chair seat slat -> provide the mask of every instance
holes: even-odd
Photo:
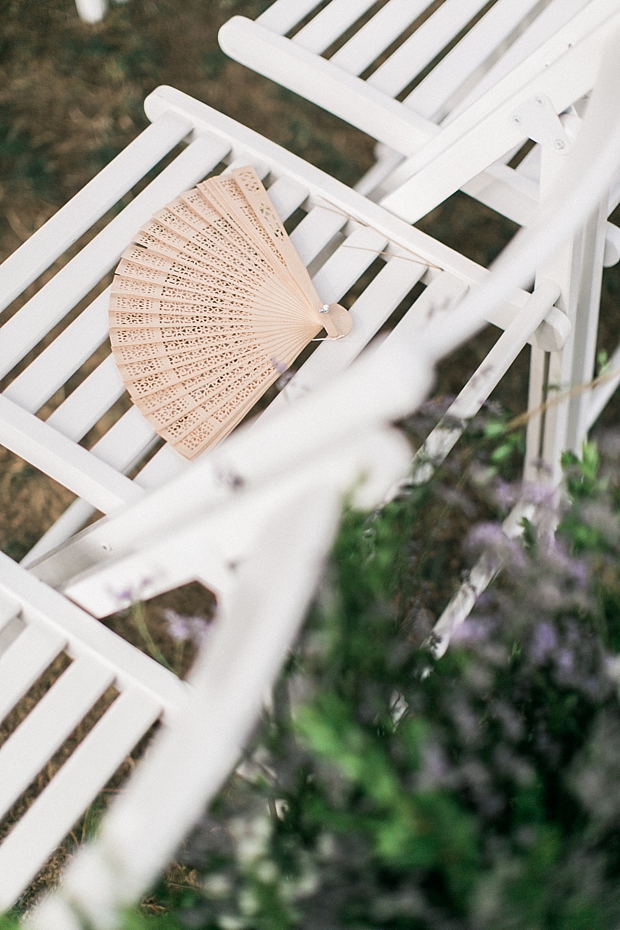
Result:
[[[4,392],[5,396],[30,412],[36,412],[65,383],[105,340],[108,334],[108,317],[109,289],[105,290],[14,380]]]
[[[321,0],[275,0],[277,1],[258,17],[262,25],[280,35],[284,35],[297,25],[301,20],[320,4]]]
[[[67,640],[58,632],[39,624],[29,623],[0,658],[0,719],[2,719],[23,696],[42,673],[66,646]]]
[[[391,0],[383,7],[330,58],[331,62],[351,74],[358,75],[368,67],[423,11],[432,0]]]
[[[321,207],[317,207],[310,211],[293,231],[290,237],[292,242],[305,265],[309,265],[334,238],[346,224],[347,218],[341,214]]]
[[[46,423],[28,413],[0,394],[0,442],[13,452],[63,485],[77,495],[86,499],[96,508],[106,513],[137,498],[140,494],[131,481],[102,462],[85,449],[65,437]]]
[[[12,905],[82,814],[148,729],[160,716],[162,706],[139,690],[122,692],[16,825],[0,847],[0,872],[2,879],[0,894],[0,910],[4,911]]]
[[[74,441],[79,441],[125,392],[125,386],[121,378],[113,356],[108,356],[69,396],[54,412],[47,420],[47,424]]]
[[[440,110],[449,102],[451,98],[489,57],[493,52],[511,33],[538,2],[538,0],[500,0],[473,26],[453,49],[444,57],[409,95],[402,103],[426,118],[436,120]]]
[[[436,56],[472,18],[484,4],[483,0],[447,0],[444,4],[427,19],[397,50],[393,55],[372,74],[368,81],[370,85],[393,97],[400,93]]]
[[[321,344],[264,412],[260,418],[275,415],[283,406],[308,393],[321,387],[348,367],[365,347],[425,272],[427,265],[414,263],[408,256],[403,258],[391,258],[351,307],[351,315],[354,321],[353,329],[346,340],[326,341]]]
[[[4,308],[44,271],[156,164],[183,139],[192,128],[190,121],[172,113],[164,119],[156,121],[131,143],[90,182],[0,266],[0,311]]]
[[[551,0],[551,2],[491,68],[486,73],[476,85],[446,118],[445,125],[451,122],[519,65],[565,25],[591,1],[589,0]]]
[[[334,0],[326,7],[302,29],[293,37],[293,42],[310,51],[320,54],[324,51],[375,4],[376,0]]]
[[[314,276],[313,283],[321,298],[328,303],[339,301],[373,262],[387,244],[388,240],[374,230],[363,227],[355,230],[328,260]]]
[[[113,468],[123,473],[131,469],[136,462],[158,438],[156,432],[136,407],[131,407],[93,447],[91,451],[93,455]]]
[[[0,750],[0,769],[2,776],[0,783],[0,817],[4,815],[19,796],[36,776],[114,680],[114,672],[108,665],[103,664],[88,656],[80,656],[67,669],[12,734]]]
[[[2,344],[0,348],[0,372],[4,375],[83,297],[88,293],[115,264],[138,228],[181,190],[194,185],[217,164],[230,148],[223,141],[209,136],[200,136],[116,217],[16,314],[2,328]]]

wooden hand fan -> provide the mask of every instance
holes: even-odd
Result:
[[[159,433],[188,459],[224,438],[323,327],[331,339],[350,333],[353,321],[341,305],[323,305],[258,176],[251,166],[203,182],[154,215],[141,229],[123,255],[113,280],[110,310],[110,334],[112,350],[124,382],[135,404]]]

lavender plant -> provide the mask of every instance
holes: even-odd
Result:
[[[276,695],[273,713],[265,717],[249,757],[196,829],[182,854],[199,878],[172,901],[170,888],[159,893],[176,906],[180,926],[205,930],[266,930],[342,928],[397,930],[610,930],[620,921],[620,713],[615,655],[620,645],[619,523],[620,483],[602,474],[596,449],[586,446],[583,460],[567,458],[567,492],[556,537],[541,536],[529,527],[525,548],[499,539],[496,524],[479,525],[468,539],[471,552],[501,543],[506,566],[500,583],[485,595],[444,658],[435,663],[426,645],[431,617],[419,608],[410,578],[423,587],[434,567],[421,565],[420,527],[431,504],[447,496],[441,484],[392,505],[372,520],[349,512],[306,631]]]

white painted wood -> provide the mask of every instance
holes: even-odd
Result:
[[[156,547],[165,547],[165,533],[175,533],[186,515],[195,521],[201,508],[214,508],[205,517],[217,521],[228,508],[242,515],[244,500],[252,507],[272,494],[278,503],[262,521],[250,520],[250,531],[256,534],[254,550],[239,566],[235,588],[192,675],[194,698],[190,712],[178,716],[176,725],[169,727],[103,827],[96,845],[77,858],[67,874],[65,905],[72,899],[95,927],[113,926],[113,913],[143,893],[205,803],[222,784],[252,726],[263,695],[289,645],[309,599],[322,559],[335,530],[343,483],[356,473],[339,470],[344,450],[358,468],[365,446],[379,454],[371,471],[377,502],[386,456],[377,436],[386,420],[402,415],[420,402],[430,383],[430,362],[475,333],[493,308],[550,261],[564,240],[573,239],[608,186],[617,165],[619,124],[593,97],[588,133],[577,141],[552,196],[545,201],[539,218],[513,241],[478,288],[472,288],[452,312],[438,299],[427,301],[426,311],[408,315],[374,353],[366,353],[340,377],[272,418],[238,432],[161,491],[94,527],[61,552],[64,558],[73,553],[73,582],[77,567],[93,579],[118,565]],[[32,927],[48,930],[49,901],[32,919]],[[617,73],[615,59],[602,76],[615,94]],[[97,549],[105,544],[113,559],[104,561]],[[464,276],[454,275],[458,288],[469,285]],[[204,763],[204,745],[210,746],[208,764]],[[526,298],[532,309],[540,295]],[[290,535],[291,520],[301,531]],[[450,279],[436,270],[438,281]]]
[[[0,310],[5,307],[46,269],[98,219],[102,216],[156,164],[182,140],[191,129],[191,123],[177,114],[171,114],[161,121],[156,121],[124,150],[39,230],[2,264],[0,271]]]
[[[180,191],[192,186],[204,177],[227,152],[221,141],[205,136],[201,136],[193,142],[144,190],[65,266],[1,328],[0,371],[5,375],[81,298],[85,296],[116,263],[134,232],[158,209],[164,205]]]
[[[107,4],[106,0],[76,0],[76,5],[78,14],[81,19],[90,24],[94,24],[100,22],[104,17],[107,11]]]
[[[332,0],[326,7],[294,36],[293,42],[309,51],[320,54],[330,45],[360,17],[374,5],[375,0]]]
[[[59,770],[46,788],[15,826],[0,846],[0,872],[2,879],[0,886],[0,911],[11,907],[46,860],[53,852],[132,749],[160,715],[161,705],[139,691],[126,690],[120,695]]]
[[[539,0],[499,0],[467,33],[460,41],[431,71],[404,100],[403,104],[426,118],[438,121],[444,113],[454,94],[468,82],[470,78],[500,44],[506,39],[522,20],[537,4]]]
[[[320,0],[278,0],[260,15],[259,20],[264,27],[282,35],[286,34],[290,30],[316,7],[320,4]]]
[[[354,304],[350,312],[354,321],[354,329],[346,340],[324,341],[303,365],[259,418],[272,417],[283,407],[312,391],[320,388],[351,364],[427,270],[424,264],[412,262],[405,254],[402,258],[392,257]]]
[[[342,214],[346,217],[376,230],[396,245],[406,249],[418,258],[462,278],[470,284],[483,282],[488,272],[455,251],[438,242],[325,174],[312,166],[220,113],[172,88],[162,87],[153,92],[145,101],[146,114],[154,118],[168,108],[177,109],[191,117],[199,127],[230,140],[231,145],[243,146],[256,160],[268,159],[273,175],[287,174],[307,187],[315,201],[324,203],[331,210]],[[527,295],[517,290],[513,299],[504,301],[489,313],[489,322],[504,328],[508,325],[518,308],[526,302]],[[553,327],[558,315],[551,311],[546,322]]]
[[[92,448],[92,455],[119,471],[123,473],[129,471],[153,444],[158,441],[158,437],[152,427],[135,407],[131,407]]]
[[[183,704],[188,695],[187,685],[166,669],[115,634],[6,556],[0,552],[0,593],[18,599],[27,624],[45,628],[46,635],[60,637],[61,644],[56,655],[64,648],[73,657],[87,656],[108,667],[116,680],[116,685],[120,690],[137,688],[161,705],[165,717]]]
[[[4,630],[7,625],[20,614],[21,607],[17,599],[6,594],[0,594],[0,633]]]
[[[114,673],[110,668],[88,657],[84,656],[75,660],[25,718],[0,749],[0,769],[3,775],[0,785],[0,816],[4,816],[23,790],[36,776],[114,680]]]
[[[69,440],[49,426],[0,395],[0,440],[4,446],[59,482],[80,497],[85,498],[96,508],[106,513],[140,496],[140,492],[129,479],[103,463],[85,449]]]
[[[479,99],[514,69],[523,63],[528,56],[536,51],[585,7],[592,0],[552,0],[539,15],[502,55],[460,103],[451,112],[445,121],[446,125]]]
[[[521,351],[529,335],[534,331],[561,294],[560,287],[554,282],[543,282],[533,293],[529,304],[503,333],[446,412],[441,422],[429,435],[414,457],[414,468],[412,477],[407,481],[407,485],[419,485],[428,482],[439,464],[443,462],[462,434],[468,424],[481,408]]]
[[[304,264],[308,265],[319,255],[321,251],[329,245],[346,224],[347,218],[342,213],[323,209],[319,207],[311,210],[293,231],[290,238]]]
[[[277,180],[272,184],[268,186],[269,196],[282,221],[288,219],[290,215],[304,203],[308,195],[307,189],[302,185],[293,181],[285,176]]]
[[[331,63],[354,75],[358,75],[373,63],[378,56],[428,7],[430,0],[390,0],[330,58]]]
[[[30,622],[0,658],[0,719],[2,719],[23,696],[55,658],[62,652],[68,642],[61,632]]]
[[[436,126],[409,110],[369,83],[349,74],[339,67],[264,27],[259,20],[255,23],[238,16],[228,21],[220,30],[218,37],[222,49],[231,57],[324,108],[402,153],[408,155],[418,150],[437,130]]]
[[[400,93],[414,77],[424,69],[484,5],[484,0],[447,0],[395,51],[393,55],[372,74],[368,81],[373,87],[392,97]]]
[[[519,99],[526,100],[538,93],[549,96],[559,113],[581,96],[596,81],[596,65],[608,36],[620,24],[620,11],[616,9],[610,16],[608,4],[602,10],[597,0],[593,0],[576,19],[582,19],[581,28],[595,18],[594,11],[601,16],[602,24],[571,48],[569,53],[541,71],[539,66],[543,63],[549,51],[546,45],[449,126],[416,157],[407,160],[394,174],[394,183],[408,175],[412,176],[394,193],[380,201],[387,209],[414,222],[439,202],[446,198],[506,151],[521,140],[519,127],[509,119]],[[553,41],[554,47],[560,43],[572,45],[578,30],[574,20]],[[521,84],[525,73],[530,74],[533,69],[536,76]]]
[[[355,230],[326,262],[313,278],[314,285],[321,298],[327,303],[338,302],[355,283],[387,245],[388,241],[385,237],[371,229],[361,228]]]
[[[4,392],[4,396],[31,412],[36,412],[102,344],[108,336],[108,319],[109,289],[107,289],[98,297],[12,382]]]
[[[67,437],[76,441],[80,440],[125,392],[125,387],[112,356],[108,356],[68,397],[47,419],[46,423]]]

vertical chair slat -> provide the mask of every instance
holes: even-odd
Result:
[[[109,665],[101,663],[88,656],[80,656],[71,664],[29,714],[23,720],[0,750],[0,770],[4,774],[0,783],[0,816],[3,816],[90,710],[116,677]]]
[[[161,714],[161,705],[137,689],[123,691],[52,779],[50,783],[14,827],[0,847],[0,912],[11,907],[51,854],[141,738]]]

